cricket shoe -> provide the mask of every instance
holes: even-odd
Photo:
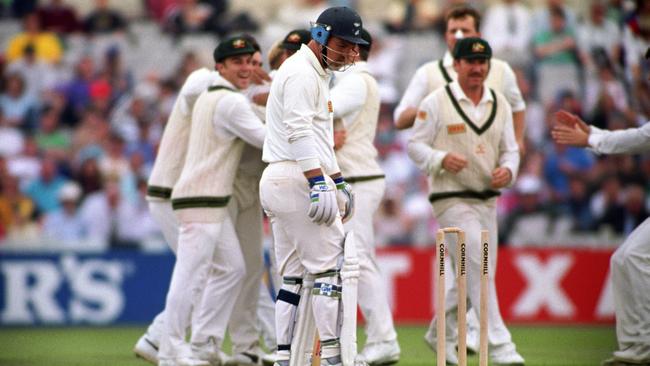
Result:
[[[202,343],[194,342],[191,345],[192,354],[193,354],[195,358],[204,362],[207,362],[206,365],[213,366],[220,366],[224,364],[224,357],[221,355],[226,355],[216,346],[216,339],[213,337],[209,337],[207,341]]]
[[[400,348],[396,339],[391,341],[375,342],[367,344],[365,346],[361,353],[359,353],[355,359],[355,362],[360,362],[375,366],[384,365],[391,365],[397,363],[400,357]]]
[[[646,365],[650,364],[650,345],[637,343],[623,350],[618,350],[613,352],[613,359],[619,361],[626,362],[630,364],[637,365]]]
[[[466,347],[468,355],[474,355],[479,353],[480,343],[480,334],[478,328],[469,327],[466,338]]]
[[[500,345],[490,348],[490,356],[492,363],[496,365],[507,366],[525,366],[525,361],[522,356],[518,354],[513,343],[508,343]]]
[[[447,365],[458,365],[458,362],[456,346],[455,344],[450,342],[446,342],[445,349],[445,356]],[[432,331],[431,327],[425,334],[424,338],[425,342],[434,353],[438,352],[437,351],[437,340],[435,334],[435,327]]]
[[[650,366],[650,360],[641,363],[637,362],[632,363],[623,361],[617,360],[613,358],[611,358],[604,360],[601,364],[601,366]]]
[[[153,364],[158,364],[158,347],[152,340],[148,338],[146,333],[140,337],[134,346],[133,351],[137,357],[141,358],[144,360]]]
[[[271,352],[273,353],[264,354],[261,359],[262,365],[265,366],[273,366],[279,359],[277,353],[278,352]]]
[[[266,355],[259,347],[255,347],[245,352],[241,352],[233,355],[227,362],[224,362],[224,366],[252,366],[261,365],[263,357]]]

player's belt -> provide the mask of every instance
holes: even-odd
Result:
[[[475,191],[466,190],[464,191],[455,191],[447,192],[433,193],[429,195],[429,201],[432,203],[438,200],[450,198],[465,198],[485,200],[495,197],[499,196],[501,192],[493,190]]]
[[[379,175],[362,176],[354,177],[346,177],[344,178],[346,182],[351,183],[355,183],[368,181],[380,179],[386,178],[385,177],[384,173]]]

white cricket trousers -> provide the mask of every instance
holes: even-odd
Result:
[[[384,283],[376,258],[373,218],[378,208],[385,191],[385,181],[383,178],[351,184],[355,195],[355,209],[354,214],[350,220],[344,224],[346,232],[353,231],[356,239],[358,255],[361,269],[358,286],[358,302],[365,320],[365,325],[367,337],[366,344],[396,340],[396,335],[391,310],[388,304],[388,300]]]
[[[153,219],[158,225],[167,243],[174,254],[176,254],[178,242],[178,235],[179,225],[178,220],[174,214],[170,200],[148,200],[148,207]],[[157,315],[147,329],[147,339],[151,341],[158,347],[164,330],[164,310]],[[198,296],[198,292],[194,296]]]
[[[472,305],[478,310],[480,302],[481,248],[481,230],[485,229],[489,230],[489,267],[488,302],[488,342],[490,346],[497,346],[512,343],[511,335],[504,323],[500,313],[496,291],[495,278],[498,245],[497,241],[498,235],[496,208],[495,204],[488,204],[478,200],[461,200],[440,214],[436,216],[440,227],[458,227],[465,231],[466,235],[467,285],[467,294]],[[447,327],[446,334],[448,342],[457,342],[457,306],[458,296],[455,282],[449,290],[446,297]],[[456,262],[456,247],[457,243],[455,234],[446,234],[445,241],[451,258]],[[431,326],[436,327],[433,320]]]
[[[293,162],[272,163],[265,169],[260,182],[260,193],[262,206],[270,219],[274,238],[275,254],[279,272],[282,277],[303,277],[305,273],[318,274],[338,269],[343,253],[344,229],[339,216],[331,226],[314,224],[307,215],[310,203],[308,182],[297,163]],[[314,318],[321,340],[337,339],[339,335],[338,323],[339,300],[331,297],[315,295],[311,297]],[[276,328],[278,345],[286,342],[292,326],[291,312],[295,310],[282,301],[276,301]],[[336,347],[329,348],[323,347],[322,354],[323,359],[340,354],[340,348]],[[337,275],[319,279],[322,283],[339,284]],[[331,178],[325,177],[332,189],[336,189]]]
[[[235,179],[235,190],[228,207],[229,214],[235,226],[235,230],[242,252],[246,269],[246,274],[241,284],[241,291],[238,297],[229,322],[228,328],[232,344],[232,355],[252,350],[259,345],[259,336],[260,332],[257,315],[257,310],[260,293],[260,283],[264,271],[263,248],[263,219],[262,210],[259,199],[259,177],[240,175]]]
[[[159,358],[165,360],[184,358],[193,356],[189,345],[185,340],[186,331],[190,324],[190,316],[192,316],[192,343],[200,344],[207,343],[210,338],[215,339],[217,349],[220,348],[233,307],[240,290],[241,282],[245,274],[245,265],[233,226],[228,215],[221,223],[180,223],[177,257],[166,301],[164,324],[165,332],[160,345]],[[192,315],[192,294],[202,289],[200,297]]]
[[[610,262],[610,267],[615,304],[616,326],[617,339],[620,351],[634,345],[650,344],[650,218],[647,219],[637,227],[614,253]],[[650,359],[650,353],[636,356],[640,359]],[[644,351],[649,351],[647,346]]]

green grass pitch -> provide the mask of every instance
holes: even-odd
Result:
[[[147,366],[145,362],[133,356],[132,347],[144,330],[143,326],[133,327],[81,328],[0,328],[0,366]],[[616,345],[614,326],[587,326],[583,327],[555,326],[511,326],[510,330],[520,352],[526,360],[527,366],[583,366],[599,365],[602,360],[609,357]],[[404,366],[435,365],[435,356],[423,342],[424,326],[400,326],[397,331],[402,350],[402,356],[398,365]],[[478,365],[478,356],[470,356],[468,365]],[[363,342],[363,332],[359,331],[359,341]],[[229,350],[229,344],[224,347]]]

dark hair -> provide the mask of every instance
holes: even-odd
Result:
[[[479,12],[474,8],[470,6],[462,5],[453,8],[446,13],[445,20],[445,30],[446,32],[449,20],[454,19],[460,19],[468,16],[473,18],[476,32],[480,31],[481,16]]]
[[[551,16],[556,16],[564,20],[566,20],[566,16],[565,12],[563,8],[559,6],[551,6],[549,10]]]

